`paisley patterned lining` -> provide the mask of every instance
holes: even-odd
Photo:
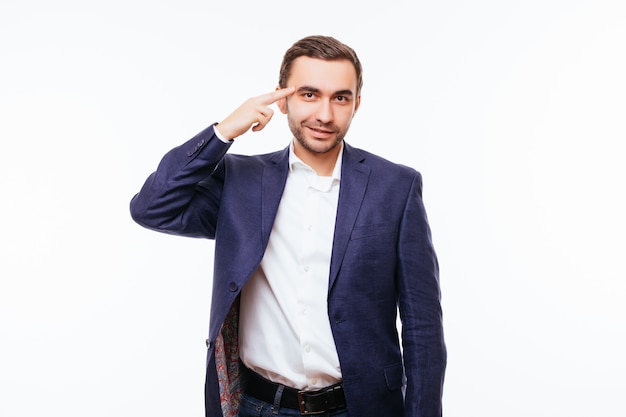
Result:
[[[238,324],[239,318],[238,299],[233,305],[226,317],[215,343],[215,357],[220,393],[220,398],[223,417],[237,417],[239,413],[239,409],[242,393],[241,374],[241,370],[238,347]]]

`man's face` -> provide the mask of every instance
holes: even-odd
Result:
[[[289,126],[296,140],[295,146],[296,154],[300,156],[304,153],[321,155],[328,153],[336,155],[339,150],[337,146],[343,139],[349,128],[352,119],[360,104],[360,96],[356,95],[357,83],[356,72],[352,63],[347,60],[327,61],[303,56],[294,60],[287,86],[292,86],[296,89],[293,95],[277,103],[280,110],[287,114]]]

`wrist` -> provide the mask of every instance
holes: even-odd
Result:
[[[224,135],[224,131],[223,133],[218,127],[219,123],[215,123],[213,127],[215,135],[223,142],[225,143],[229,143],[233,141],[233,139],[231,139]]]

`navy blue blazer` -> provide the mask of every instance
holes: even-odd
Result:
[[[437,417],[442,415],[442,394],[446,360],[446,350],[443,333],[438,264],[422,199],[421,175],[411,168],[390,162],[370,153],[352,147],[346,143],[344,147],[340,189],[328,288],[328,313],[340,363],[349,414],[356,417]],[[131,215],[136,222],[149,229],[188,237],[216,239],[206,382],[206,417],[236,415],[238,386],[237,351],[230,343],[236,338],[236,328],[225,329],[228,316],[237,311],[238,294],[263,258],[288,173],[288,148],[264,155],[246,156],[226,153],[231,145],[219,141],[211,126],[182,145],[168,152],[131,202]],[[397,311],[402,321],[401,340],[397,334]],[[222,360],[224,351],[232,357]]]

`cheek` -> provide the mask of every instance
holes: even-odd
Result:
[[[341,125],[344,126],[349,126],[354,116],[354,112],[351,110],[349,110],[344,112],[340,112],[337,118],[336,123]]]
[[[286,112],[290,118],[298,120],[305,119],[307,118],[307,106],[303,105],[293,101],[289,101],[291,102],[287,102],[286,108]]]

